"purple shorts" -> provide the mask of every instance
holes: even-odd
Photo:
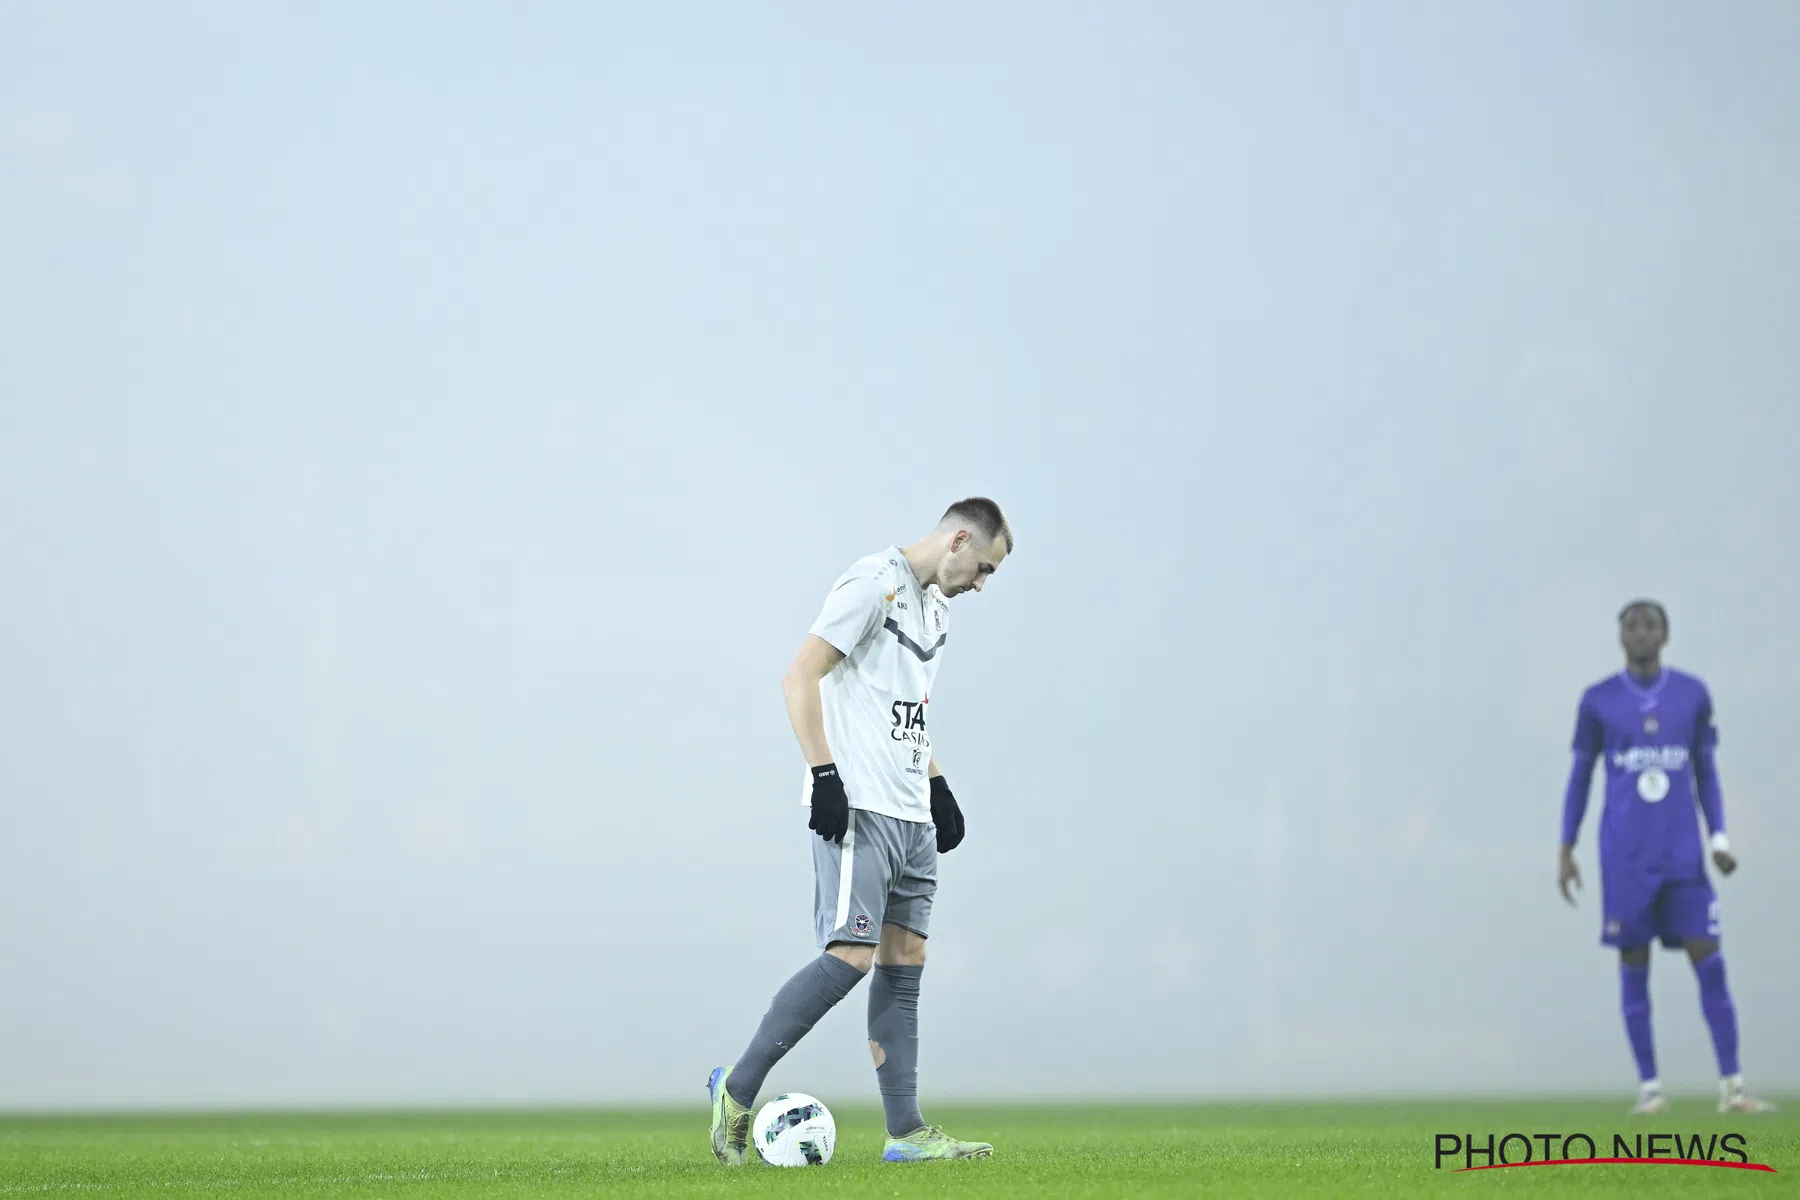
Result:
[[[1646,946],[1659,937],[1666,948],[1677,948],[1689,939],[1718,940],[1721,932],[1715,891],[1705,875],[1673,880],[1625,869],[1602,872],[1603,930],[1601,941],[1604,945],[1626,949]]]

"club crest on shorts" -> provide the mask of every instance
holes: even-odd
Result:
[[[856,914],[851,923],[851,930],[858,935],[867,935],[871,929],[871,918],[865,914]]]

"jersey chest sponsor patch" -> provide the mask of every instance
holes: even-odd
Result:
[[[1659,768],[1651,767],[1639,774],[1637,780],[1637,791],[1640,798],[1649,803],[1657,803],[1666,798],[1670,789],[1670,780],[1668,774]]]
[[[1655,769],[1663,772],[1680,771],[1687,767],[1690,755],[1688,747],[1680,745],[1663,745],[1659,746],[1634,746],[1614,752],[1611,757],[1613,767],[1626,772],[1640,772]]]

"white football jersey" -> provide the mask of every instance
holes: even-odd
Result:
[[[826,739],[853,808],[918,822],[930,821],[928,770],[932,758],[926,711],[949,624],[949,604],[938,588],[922,589],[901,550],[894,547],[858,560],[838,580],[810,632],[834,646],[846,656],[820,683]],[[810,771],[805,784],[809,803],[811,782]]]

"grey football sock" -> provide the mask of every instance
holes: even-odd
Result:
[[[845,997],[863,977],[863,973],[840,958],[824,952],[789,979],[776,994],[748,1047],[727,1078],[726,1089],[732,1099],[745,1106],[752,1104],[770,1069],[837,1003]]]
[[[869,994],[868,1033],[884,1108],[888,1134],[897,1138],[924,1126],[917,1095],[918,1029],[918,1003],[923,965],[875,965]]]

